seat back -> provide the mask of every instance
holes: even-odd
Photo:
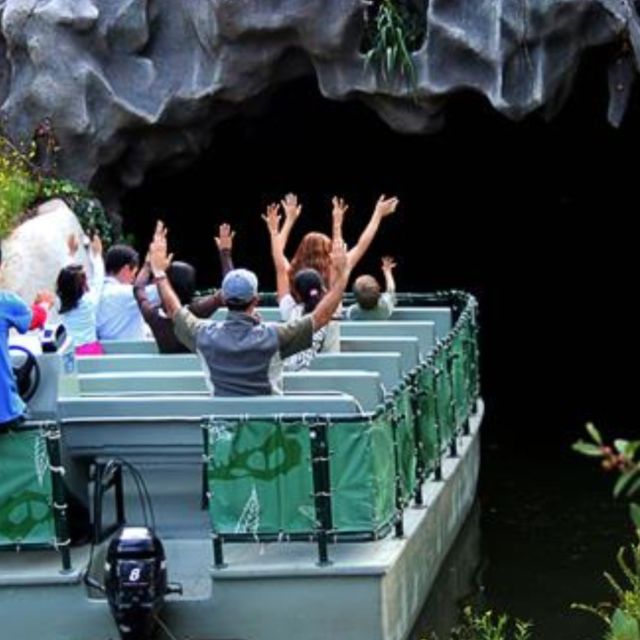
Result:
[[[388,353],[384,352],[378,353],[373,352],[365,353],[320,353],[311,361],[310,370],[315,371],[336,370],[340,371],[355,370],[375,371],[379,373],[386,394],[395,388],[402,380],[403,375],[401,354],[397,352]]]
[[[424,357],[428,355],[435,345],[435,323],[427,321],[347,321],[340,324],[341,337],[367,336],[380,337],[414,337],[418,338],[420,354]]]
[[[448,307],[396,307],[393,311],[389,320],[396,321],[421,321],[425,320],[434,322],[435,326],[436,339],[443,339],[451,329],[452,325],[452,310]]]
[[[414,369],[417,365],[419,361],[419,343],[417,337],[371,337],[356,336],[347,338],[343,337],[340,341],[340,346],[341,352],[351,353],[356,352],[396,352],[401,354],[402,368],[403,372],[408,372]]]

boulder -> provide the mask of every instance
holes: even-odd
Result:
[[[39,205],[36,215],[19,226],[2,243],[2,264],[0,268],[0,287],[15,292],[28,303],[32,302],[37,292],[44,289],[55,292],[55,284],[59,270],[69,262],[67,239],[71,233],[75,233],[81,239],[83,235],[83,230],[75,214],[62,200],[55,199]],[[75,259],[88,269],[88,256],[82,242]]]

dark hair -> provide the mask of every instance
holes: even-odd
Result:
[[[86,290],[86,273],[81,265],[74,264],[63,268],[59,273],[56,285],[56,292],[61,302],[60,313],[65,313],[77,307],[79,301]]]
[[[322,277],[316,269],[308,268],[297,272],[294,278],[293,283],[294,296],[298,301],[304,305],[304,313],[311,313],[316,307],[324,295],[325,291],[324,282]]]
[[[369,275],[364,275],[357,278],[353,286],[353,291],[356,301],[361,308],[365,310],[370,310],[376,307],[381,294],[380,285],[374,277]]]
[[[105,263],[105,269],[106,273],[116,275],[126,266],[135,267],[139,266],[139,257],[137,251],[131,247],[126,245],[114,245],[106,252]]]
[[[195,284],[196,272],[193,266],[185,262],[176,261],[171,264],[167,270],[167,276],[170,283],[182,305],[187,305],[192,301],[195,291]]]
[[[239,312],[243,312],[247,310],[251,305],[253,303],[253,299],[248,302],[246,301],[238,301],[235,299],[226,300],[226,306],[229,311]]]

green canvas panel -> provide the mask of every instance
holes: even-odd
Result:
[[[295,533],[314,531],[315,517],[308,431],[308,425],[304,423],[282,423],[267,420],[238,422],[216,421],[209,428],[209,448],[208,479],[211,496],[209,506],[213,529],[219,533],[252,534],[276,534],[280,532]]]
[[[0,435],[0,547],[37,545],[53,545],[55,540],[55,529],[51,495],[51,478],[45,436],[37,429],[25,429]]]
[[[332,514],[334,530],[339,533],[353,532],[374,531],[391,522],[395,514],[394,483],[395,469],[393,459],[393,440],[391,426],[383,413],[378,417],[360,422],[332,423],[329,432],[330,466],[330,478],[332,490]]]
[[[398,422],[396,432],[398,448],[399,474],[401,493],[401,498],[404,504],[408,504],[416,487],[417,479],[416,470],[417,464],[415,434],[413,419],[413,413],[411,405],[411,389],[407,384],[395,395],[394,406]]]
[[[465,352],[462,331],[453,341],[450,349],[453,357],[451,367],[456,426],[460,427],[467,417],[468,413],[468,398],[465,373]]]
[[[434,360],[436,368],[441,374],[436,376],[436,394],[437,400],[436,404],[437,414],[436,418],[440,427],[441,441],[441,446],[446,447],[453,437],[455,427],[453,423],[453,419],[451,407],[451,396],[450,379],[448,373],[447,351],[443,349],[437,353]]]
[[[418,393],[418,429],[420,435],[423,453],[423,460],[427,471],[433,470],[437,465],[441,450],[440,437],[438,433],[436,400],[434,371],[432,367],[425,367],[419,372],[417,385]]]

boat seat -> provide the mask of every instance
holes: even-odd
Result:
[[[84,374],[77,376],[81,395],[119,395],[124,397],[142,394],[210,394],[205,373],[201,371],[182,371],[164,372],[115,372]],[[319,371],[285,372],[282,377],[285,392],[292,391],[319,392],[332,391],[348,393],[358,400],[365,411],[374,411],[376,407],[384,398],[380,374],[372,371],[348,371]]]
[[[143,353],[137,354],[130,353],[96,356],[88,356],[76,358],[78,373],[83,374],[115,372],[137,372],[180,371],[202,371],[201,362],[195,354],[147,354]]]
[[[174,371],[179,372],[202,372],[201,360],[193,354],[176,355],[158,354],[115,354],[111,355],[81,357],[76,360],[79,374],[142,372],[149,373]],[[402,380],[402,358],[400,353],[320,353],[311,361],[310,370],[336,369],[340,370],[353,369],[377,371],[381,376],[386,392],[392,389]]]
[[[407,373],[413,370],[419,364],[419,343],[417,337],[373,337],[353,336],[355,337],[341,338],[340,343],[341,353],[366,352],[395,352],[400,353],[403,373]]]
[[[320,353],[311,361],[310,370],[342,370],[355,369],[369,371],[377,371],[380,375],[386,393],[390,392],[402,381],[403,375],[401,353],[346,353],[340,352],[338,353]]]
[[[390,321],[429,321],[434,322],[435,328],[435,334],[437,339],[444,339],[452,327],[452,312],[450,308],[446,307],[396,307],[391,314]]]
[[[427,321],[348,321],[340,323],[341,338],[347,338],[356,336],[389,337],[414,337],[418,339],[420,353],[423,357],[429,355],[435,344],[435,323]]]
[[[112,396],[69,398],[61,398],[57,405],[65,446],[72,456],[116,456],[148,459],[163,456],[173,459],[187,458],[196,461],[202,453],[201,421],[203,416],[217,417],[222,420],[247,416],[299,416],[309,420],[315,415],[327,416],[356,415],[361,414],[361,406],[350,395],[338,393],[320,394],[296,394],[281,396],[263,396],[231,398],[216,398],[209,396],[142,396],[132,397]]]
[[[346,393],[353,396],[360,404],[364,411],[374,411],[384,400],[385,391],[380,374],[374,371],[354,370],[327,370],[322,371],[284,372],[283,381],[285,393],[294,391],[311,393],[317,391],[337,391]]]
[[[102,340],[101,343],[106,354],[152,354],[159,353],[155,340]]]
[[[209,394],[209,390],[204,372],[200,369],[196,371],[114,371],[86,374],[79,374],[78,381],[81,395],[120,395],[125,396],[145,394]]]

